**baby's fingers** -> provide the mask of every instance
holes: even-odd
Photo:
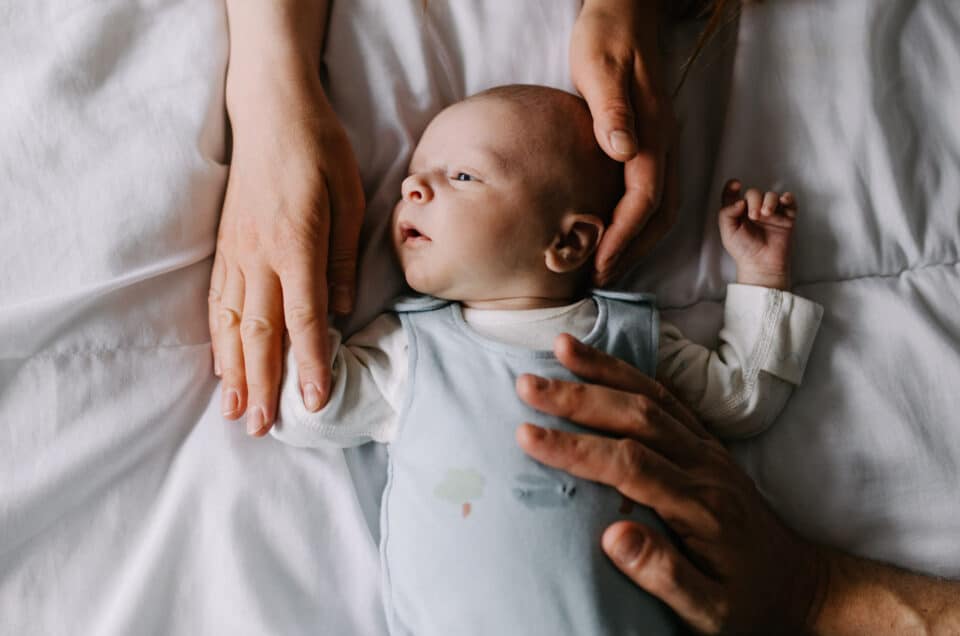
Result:
[[[741,200],[742,183],[736,179],[729,179],[725,185],[721,193],[721,206],[725,208],[735,204],[736,202]]]
[[[777,212],[779,196],[777,192],[768,191],[763,196],[760,209],[760,213],[761,217],[768,218],[772,216]]]
[[[790,192],[786,192],[779,197],[779,211],[786,216],[792,219],[796,217],[797,209],[796,201],[794,195]]]
[[[790,192],[779,195],[770,191],[764,195],[760,216],[753,221],[758,225],[775,228],[788,229],[794,227],[797,207],[795,199]]]

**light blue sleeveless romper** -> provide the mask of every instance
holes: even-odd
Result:
[[[459,304],[421,297],[394,304],[410,342],[408,386],[395,440],[388,445],[388,478],[381,505],[381,551],[387,619],[392,634],[422,636],[537,636],[652,635],[681,633],[677,620],[664,605],[635,586],[612,565],[600,547],[601,534],[614,520],[633,518],[665,531],[651,510],[626,501],[616,491],[541,465],[524,454],[515,442],[515,430],[523,421],[563,430],[586,430],[526,406],[515,394],[515,378],[527,372],[553,378],[576,379],[549,351],[532,351],[491,340],[472,330],[464,321]],[[655,368],[658,329],[656,313],[648,296],[600,293],[594,295],[598,308],[598,321],[584,341],[627,361],[651,375]]]

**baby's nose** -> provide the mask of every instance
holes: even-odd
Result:
[[[407,177],[402,184],[402,195],[404,200],[414,203],[428,203],[433,197],[433,193],[427,181],[421,175],[415,174]]]

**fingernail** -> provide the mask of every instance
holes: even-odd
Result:
[[[625,155],[634,155],[637,151],[636,143],[633,135],[623,130],[619,130],[613,132],[610,136],[610,142],[615,152]]]
[[[219,361],[215,359],[214,362],[214,373],[216,377],[221,377],[221,369],[219,363]]]
[[[222,406],[221,404],[222,415],[228,416],[236,412],[239,407],[239,397],[237,392],[231,389],[225,392],[222,396]]]
[[[335,285],[332,289],[332,302],[335,313],[349,313],[352,308],[352,300],[350,288],[346,285]]]
[[[628,565],[635,561],[639,556],[643,549],[645,541],[644,537],[639,533],[631,531],[626,531],[620,536],[612,547],[610,556],[617,562],[624,565]]]
[[[263,429],[266,424],[266,420],[263,408],[257,407],[252,409],[251,410],[246,421],[246,428],[248,435],[255,436]]]
[[[311,412],[316,412],[320,407],[320,395],[316,386],[312,383],[307,383],[303,388],[303,394],[304,404],[307,410]]]

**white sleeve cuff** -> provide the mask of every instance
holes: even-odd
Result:
[[[742,351],[749,351],[751,358],[744,366],[764,371],[795,385],[799,385],[822,318],[823,308],[817,303],[785,291],[751,285],[729,284],[727,291],[724,318],[724,340],[746,344],[754,340],[753,346],[736,347]]]

